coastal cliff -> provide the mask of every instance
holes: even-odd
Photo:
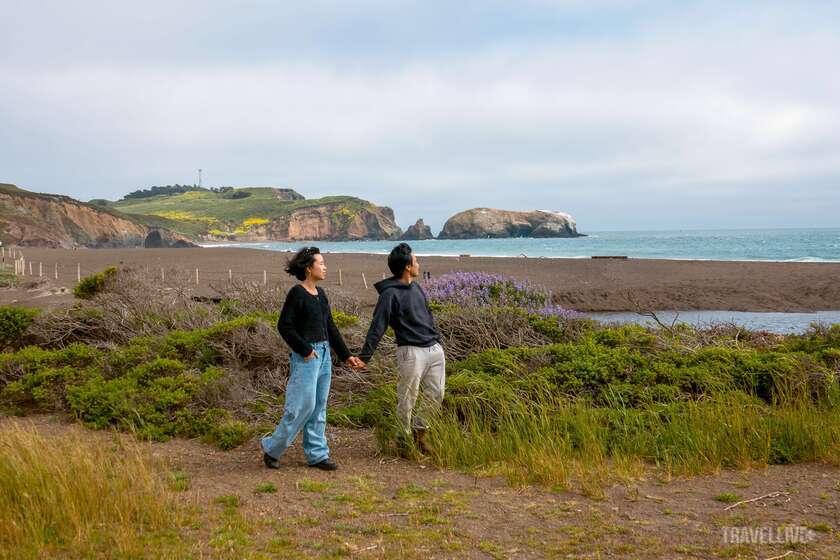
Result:
[[[266,223],[253,225],[244,232],[235,233],[224,237],[229,239],[233,238],[242,241],[291,241],[314,240],[337,241],[368,240],[390,240],[399,238],[402,231],[395,223],[392,209],[385,207],[377,207],[364,205],[353,208],[342,202],[336,202],[295,209],[284,215],[272,218]]]
[[[332,196],[308,200],[292,189],[271,187],[252,187],[238,188],[224,187],[220,189],[197,189],[184,192],[157,194],[152,190],[135,193],[108,206],[135,217],[142,223],[164,227],[177,231],[195,240],[252,242],[318,240],[338,241],[398,239],[402,232],[395,222],[392,209],[350,196]]]
[[[0,184],[0,241],[7,245],[65,248],[77,246],[102,248],[107,247],[129,247],[142,246],[153,230],[163,246],[193,245],[182,236],[164,229],[149,227],[118,212],[82,202],[66,196],[34,193],[9,184]]]

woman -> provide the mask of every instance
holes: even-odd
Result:
[[[269,468],[279,468],[278,458],[303,429],[303,449],[309,466],[325,470],[336,470],[338,465],[329,460],[329,451],[325,435],[326,407],[330,384],[332,363],[330,347],[336,352],[340,360],[354,368],[362,367],[360,360],[350,354],[334,322],[326,295],[316,284],[325,279],[327,268],[317,247],[303,247],[288,263],[285,271],[301,281],[289,290],[278,322],[278,329],[282,337],[292,350],[290,375],[286,388],[284,415],[273,433],[261,439],[264,463]]]

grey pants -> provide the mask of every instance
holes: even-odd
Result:
[[[441,405],[444,396],[445,384],[445,357],[443,349],[439,343],[429,347],[401,346],[397,349],[398,372],[397,391],[398,400],[397,409],[398,418],[406,432],[410,432],[411,428],[418,429],[424,429],[428,427],[427,420],[429,413]],[[417,413],[413,414],[421,385],[423,390],[423,394]]]

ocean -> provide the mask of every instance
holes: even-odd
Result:
[[[587,232],[587,237],[571,238],[528,238],[409,241],[417,255],[455,256],[459,255],[511,257],[584,258],[602,255],[624,255],[632,258],[749,261],[840,262],[840,228],[816,229],[757,229]],[[344,242],[302,241],[298,242],[232,243],[214,244],[212,246],[247,247],[281,251],[295,250],[304,245],[317,245],[323,252],[387,254],[394,245],[395,241],[350,241]]]

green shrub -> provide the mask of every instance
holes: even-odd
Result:
[[[10,347],[15,348],[19,346],[33,320],[40,313],[36,310],[26,308],[16,307],[0,306],[0,351]]]
[[[84,299],[91,299],[96,295],[104,290],[108,282],[112,280],[116,275],[117,271],[116,267],[110,267],[98,273],[82,278],[74,289],[74,294],[77,298]]]
[[[12,287],[17,284],[17,278],[14,273],[7,269],[3,268],[0,271],[0,288]]]
[[[117,427],[135,432],[144,439],[162,440],[178,435],[189,437],[205,437],[224,448],[234,447],[252,435],[247,425],[232,418],[229,412],[213,407],[226,401],[228,393],[224,370],[212,365],[202,371],[173,357],[156,357],[156,345],[164,345],[160,339],[136,339],[129,346],[106,352],[78,343],[56,350],[28,347],[14,353],[0,355],[0,379],[6,383],[0,390],[0,405],[16,413],[31,411],[69,411],[93,428]]]
[[[359,317],[337,310],[333,310],[332,315],[333,315],[333,319],[337,327],[341,329],[344,328],[354,326],[359,323]]]
[[[217,445],[220,449],[229,450],[240,446],[254,434],[254,428],[245,422],[230,418],[213,423],[203,439],[207,442]]]
[[[429,434],[435,461],[441,466],[478,469],[508,476],[512,481],[567,485],[571,476],[584,480],[600,478],[607,464],[622,469],[647,460],[674,472],[694,474],[728,468],[818,460],[840,464],[840,384],[830,363],[835,359],[831,329],[787,347],[776,345],[770,349],[730,346],[709,346],[693,349],[667,343],[642,327],[580,329],[572,341],[544,346],[485,350],[447,364],[447,392],[441,412],[433,419]],[[399,428],[395,415],[396,396],[392,379],[381,379],[366,397],[329,415],[332,423],[375,426],[381,450],[401,455],[410,444]],[[668,336],[695,336],[677,332]]]
[[[101,372],[104,354],[91,346],[75,343],[61,349],[49,350],[33,346],[25,347],[17,352],[0,354],[0,379],[6,383],[0,389],[0,404],[16,412],[27,407],[39,410],[61,410],[66,408],[65,395],[67,386],[79,383]]]
[[[179,361],[165,358],[158,358],[146,364],[136,366],[120,377],[107,379],[99,375],[91,378],[82,383],[67,388],[67,400],[71,411],[88,425],[101,429],[111,425],[134,431],[142,437],[154,440],[164,440],[176,435],[192,436],[203,435],[215,429],[214,423],[202,418],[194,400],[205,384],[214,380],[215,376],[200,375]]]
[[[555,317],[548,317],[531,313],[527,315],[529,323],[534,330],[545,337],[553,343],[572,342],[577,340],[587,333],[598,328],[598,322],[591,319],[585,318],[575,318],[559,319]]]

